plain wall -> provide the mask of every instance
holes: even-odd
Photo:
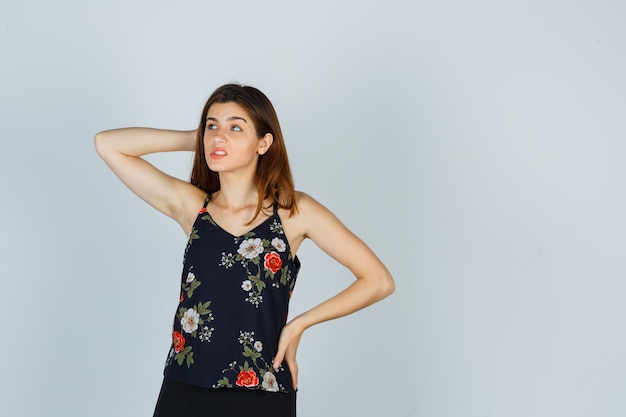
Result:
[[[191,130],[197,125],[202,105],[214,88],[228,81],[255,85],[269,96],[279,113],[297,186],[325,204],[376,251],[398,281],[395,295],[348,318],[319,325],[306,332],[300,346],[299,416],[495,417],[626,416],[626,280],[626,163],[626,5],[617,1],[312,1],[27,1],[0,4],[0,190],[0,313],[3,320],[0,368],[0,416],[151,416],[158,393],[177,301],[185,236],[178,226],[131,194],[100,161],[91,142],[98,131],[129,125]],[[292,315],[307,309],[349,285],[353,277],[309,242],[298,251],[303,265],[292,303]],[[191,154],[151,155],[158,167],[181,178],[189,178]]]

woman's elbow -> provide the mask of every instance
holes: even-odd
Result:
[[[386,286],[386,296],[388,296],[394,293],[396,288],[395,282],[391,276],[392,275],[389,275]]]
[[[381,300],[387,297],[392,294],[395,290],[395,283],[391,275],[387,272],[379,281],[378,289],[377,293],[379,300]]]
[[[100,157],[104,159],[105,161],[109,161],[112,155],[116,153],[120,153],[118,136],[117,138],[113,131],[110,130],[97,133],[94,137],[94,144],[96,151]]]
[[[102,155],[102,153],[104,149],[106,141],[105,138],[105,133],[107,132],[98,132],[94,137],[94,145],[96,150],[98,154]]]

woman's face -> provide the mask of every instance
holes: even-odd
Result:
[[[267,134],[261,138],[257,138],[256,129],[250,116],[241,106],[233,102],[212,104],[207,113],[204,137],[205,158],[209,168],[213,171],[223,173],[230,172],[255,174],[258,156],[266,152],[272,141],[272,134]]]

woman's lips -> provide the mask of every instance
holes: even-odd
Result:
[[[226,156],[227,154],[227,152],[223,149],[215,148],[210,154],[211,158],[215,159],[219,159]]]

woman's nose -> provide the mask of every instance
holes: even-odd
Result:
[[[217,131],[215,133],[214,139],[216,143],[224,143],[226,142],[226,138],[222,129],[217,129]]]

